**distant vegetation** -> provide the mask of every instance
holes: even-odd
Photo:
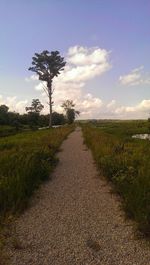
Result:
[[[22,210],[25,206],[33,192],[39,185],[42,181],[48,179],[50,173],[55,165],[57,161],[55,154],[64,138],[72,131],[73,127],[69,126],[65,126],[60,128],[31,132],[26,132],[12,136],[6,137],[2,137],[0,140],[0,215],[1,217],[8,213],[14,213]]]
[[[87,124],[82,126],[86,145],[91,148],[96,162],[99,169],[106,177],[114,183],[117,191],[123,198],[124,206],[128,215],[136,220],[139,228],[145,235],[150,236],[150,140],[131,139],[133,134],[144,133],[149,133],[148,121],[121,121],[111,122],[104,121],[102,122],[95,122],[92,124]]]
[[[36,129],[49,126],[49,118],[50,120],[49,114],[44,115],[40,113],[44,107],[41,102],[37,99],[33,99],[31,105],[32,106],[26,106],[25,109],[27,113],[23,114],[20,114],[15,112],[9,111],[9,107],[5,105],[0,105],[0,137],[12,135],[21,132],[25,130],[36,130]],[[52,126],[63,125],[66,123],[71,124],[75,121],[75,118],[81,113],[78,111],[74,109],[75,105],[72,100],[67,100],[63,102],[62,107],[65,111],[65,115],[55,112],[52,113],[51,122],[52,122]]]
[[[41,109],[42,111],[43,106],[38,99],[33,99],[32,102],[31,106],[27,107],[26,108],[27,113],[23,114],[20,114],[15,112],[9,111],[9,107],[5,105],[1,105],[0,108],[0,136],[7,136],[13,134],[15,134],[22,131],[32,129],[36,129],[40,127],[47,127],[49,123],[49,117],[48,113],[47,115],[40,114]],[[52,125],[62,125],[66,123],[67,122],[65,116],[56,112],[52,112]]]
[[[72,124],[73,123],[75,119],[80,113],[79,111],[75,110],[75,105],[73,101],[71,100],[65,100],[61,106],[64,110],[66,114],[66,119],[68,123],[68,124]]]

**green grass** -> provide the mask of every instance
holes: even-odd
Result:
[[[2,137],[16,134],[17,133],[15,128],[11,126],[4,125],[0,125],[0,137]]]
[[[55,129],[51,129],[40,131],[22,133],[12,136],[0,138],[0,216],[2,217],[9,213],[15,213],[23,210],[27,203],[29,198],[37,187],[39,186],[41,182],[49,178],[50,173],[55,165],[57,161],[55,154],[64,138],[71,132],[73,128],[68,126]]]
[[[19,133],[15,135],[7,137],[1,137],[0,140],[0,264],[8,264],[7,261],[7,253],[4,253],[4,247],[6,239],[9,234],[9,228],[14,219],[14,216],[24,210],[27,205],[30,198],[33,193],[39,186],[43,181],[49,179],[51,173],[57,162],[56,153],[59,149],[59,147],[62,142],[73,129],[73,127],[69,126],[65,126],[63,127],[54,129],[50,129],[39,131],[31,131]],[[15,239],[13,243],[15,248],[20,248],[19,242]]]
[[[91,148],[99,170],[102,171],[105,176],[115,184],[116,190],[123,198],[123,204],[128,215],[137,221],[139,230],[146,235],[150,237],[150,161],[149,163],[150,156],[150,141],[146,140],[132,139],[132,134],[143,133],[148,133],[148,125],[146,121],[128,121],[108,122],[100,122],[95,125],[88,125],[82,126],[86,145]]]

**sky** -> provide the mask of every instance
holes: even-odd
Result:
[[[41,53],[44,50],[53,51],[58,50],[67,63],[65,68],[58,77],[54,79],[53,86],[54,90],[53,97],[55,111],[62,112],[61,104],[67,99],[73,100],[76,105],[76,109],[80,111],[80,119],[88,119],[92,118],[101,119],[144,119],[149,117],[150,113],[150,0],[144,0],[51,0],[0,0],[0,104],[6,104],[13,111],[24,113],[26,106],[30,106],[32,99],[39,98],[44,105],[44,113],[48,112],[47,97],[43,90],[43,84],[39,81],[34,73],[27,70],[30,66],[35,52]]]

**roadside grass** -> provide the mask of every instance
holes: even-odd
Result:
[[[50,179],[50,174],[59,160],[55,156],[62,142],[74,128],[73,126],[63,126],[65,127],[55,128],[39,131],[30,131],[22,133],[7,137],[1,137],[0,140],[0,264],[4,265],[9,263],[7,263],[7,254],[3,250],[6,240],[9,236],[9,230],[10,226],[14,219],[14,216],[19,214],[27,207],[30,197],[43,181]],[[20,244],[17,239],[14,239],[13,244],[16,249],[21,248]]]
[[[0,137],[2,137],[16,134],[16,129],[14,127],[5,125],[0,125]]]
[[[39,127],[32,128],[27,125],[22,125],[18,128],[14,127],[16,126],[6,125],[0,125],[0,139],[4,137],[11,136],[13,136],[17,134],[23,133],[27,131],[31,131],[39,129],[37,128]]]
[[[22,133],[12,136],[0,138],[0,215],[1,219],[8,214],[12,214],[17,213],[23,210],[26,206],[30,197],[34,191],[39,186],[41,182],[49,178],[50,173],[53,169],[57,162],[57,158],[55,156],[56,151],[58,150],[61,143],[73,129],[73,127],[69,126],[64,127],[39,131]]]
[[[127,215],[137,221],[139,230],[146,236],[150,238],[150,164],[149,160],[150,156],[150,141],[146,140],[134,139],[131,136],[138,133],[148,133],[148,126],[146,121],[130,121],[122,122],[108,122],[102,123],[100,122],[93,126],[94,125],[82,125],[85,142],[92,151],[99,170],[101,170],[105,176],[115,184],[115,189],[123,198],[123,204],[126,211]]]

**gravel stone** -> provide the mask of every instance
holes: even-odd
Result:
[[[36,192],[31,201],[31,206],[16,221],[12,230],[12,237],[16,238],[21,246],[15,249],[14,245],[9,243],[7,247],[7,252],[10,259],[10,264],[15,265],[97,265],[150,265],[150,249],[146,241],[141,239],[137,240],[134,231],[134,223],[125,219],[119,197],[111,192],[111,187],[102,176],[99,176],[90,151],[86,147],[83,143],[82,132],[78,127],[62,144],[62,150],[58,155],[60,161],[52,175],[52,180],[43,184],[40,189]]]

